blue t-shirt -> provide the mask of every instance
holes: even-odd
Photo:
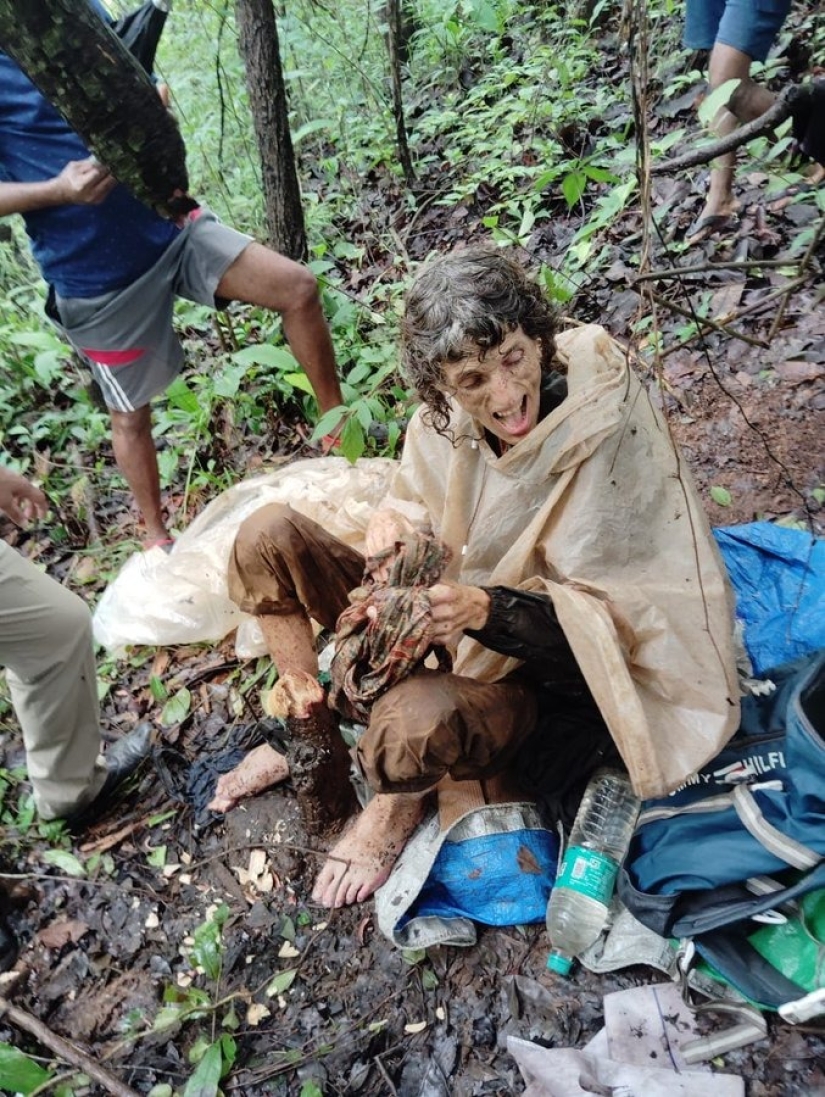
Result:
[[[46,281],[63,297],[89,298],[125,287],[146,272],[157,261],[180,230],[138,200],[122,185],[118,185],[100,205],[63,205],[26,213],[24,217],[34,256]],[[91,153],[10,57],[0,51],[0,180],[19,182],[47,181],[57,176],[69,161],[86,159]]]

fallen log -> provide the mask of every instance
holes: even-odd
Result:
[[[178,218],[197,205],[189,196],[184,143],[175,119],[165,107],[147,73],[114,32],[87,4],[71,0],[0,0],[0,46],[16,63],[118,181],[128,187],[137,198],[167,217]]]

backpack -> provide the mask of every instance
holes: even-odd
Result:
[[[659,935],[693,941],[696,952],[740,992],[761,1008],[776,1009],[790,1020],[802,1020],[825,1011],[825,990],[820,969],[813,987],[800,985],[769,962],[750,940],[761,921],[780,923],[797,912],[800,898],[825,888],[825,651],[786,665],[766,675],[777,686],[772,692],[743,699],[741,728],[720,754],[683,787],[665,798],[643,802],[639,821],[619,878],[619,898],[636,918]],[[825,946],[821,950],[818,967],[825,967]]]

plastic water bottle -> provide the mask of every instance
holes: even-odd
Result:
[[[547,961],[548,970],[564,975],[569,974],[573,958],[596,941],[605,924],[618,870],[628,848],[635,826],[640,806],[627,775],[617,770],[599,769],[588,785],[576,816],[560,871],[551,894],[547,912],[547,925],[551,948]]]

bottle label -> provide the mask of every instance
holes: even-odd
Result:
[[[571,846],[566,852],[560,873],[554,886],[567,888],[604,904],[608,905],[612,896],[619,865],[614,859],[603,853],[581,847]]]

